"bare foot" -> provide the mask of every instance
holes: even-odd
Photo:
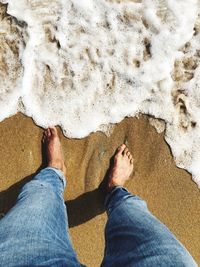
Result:
[[[116,154],[115,154],[113,163],[111,167],[108,175],[108,179],[107,190],[109,191],[115,186],[124,186],[125,182],[129,179],[131,174],[133,170],[133,159],[132,155],[129,151],[125,144],[122,144],[118,149]]]
[[[62,153],[60,140],[58,134],[56,127],[52,127],[47,129],[46,129],[43,134],[42,142],[44,143],[46,148],[47,164],[48,167],[51,167],[62,170],[66,176],[66,169],[63,158]]]

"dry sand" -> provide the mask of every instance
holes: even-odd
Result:
[[[65,156],[68,174],[68,183],[65,195],[68,207],[70,230],[75,248],[82,263],[92,267],[99,266],[103,256],[104,244],[104,228],[106,221],[106,215],[102,207],[102,201],[101,197],[96,189],[101,181],[109,164],[109,160],[118,145],[126,141],[135,158],[135,174],[133,178],[126,186],[132,193],[137,194],[146,200],[151,211],[174,232],[179,239],[187,248],[200,265],[200,194],[196,185],[191,180],[190,174],[176,167],[172,158],[169,148],[165,142],[162,134],[157,134],[154,128],[149,123],[147,117],[142,117],[139,119],[126,118],[115,127],[113,134],[109,138],[99,132],[81,140],[71,140],[64,138],[61,132],[64,156]],[[38,127],[28,118],[19,114],[0,123],[0,204],[0,212],[5,212],[12,206],[21,185],[31,177],[29,176],[38,169],[41,163],[41,143],[42,129]]]

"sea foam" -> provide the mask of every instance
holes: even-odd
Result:
[[[200,186],[200,67],[199,63],[200,55],[200,20],[198,15],[200,10],[199,2],[195,0],[101,0],[1,0],[0,56],[1,54],[0,73],[1,77],[0,84],[0,121],[20,111],[33,118],[38,125],[45,127],[52,125],[60,125],[65,135],[71,138],[82,138],[95,131],[102,130],[102,126],[121,121],[126,116],[133,117],[140,113],[149,115],[164,121],[166,126],[165,137],[172,150],[175,161],[178,166],[187,170],[191,173],[195,182]],[[159,129],[159,123],[152,119],[152,123]]]

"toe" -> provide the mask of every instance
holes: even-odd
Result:
[[[122,154],[122,153],[126,147],[126,146],[127,145],[123,144],[118,148],[117,153],[118,154]]]
[[[42,140],[44,143],[46,141],[48,137],[48,133],[46,129],[43,133]]]
[[[127,155],[129,158],[131,154],[128,150]]]
[[[133,161],[133,157],[130,161],[130,162],[133,166],[134,159]]]
[[[47,129],[45,129],[43,133],[43,136],[46,137],[47,135]]]
[[[127,147],[124,149],[124,154],[123,152],[124,156],[125,156],[129,151]]]
[[[55,126],[51,127],[50,126],[50,131],[53,136],[57,136],[58,135],[57,130]]]
[[[47,137],[50,137],[51,136],[51,132],[49,127],[47,130]]]

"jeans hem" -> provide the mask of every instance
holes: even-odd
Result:
[[[109,205],[109,201],[110,202],[112,197],[114,197],[114,196],[117,190],[118,191],[120,189],[122,189],[127,192],[129,193],[127,189],[125,187],[121,186],[114,186],[112,190],[107,194],[105,200],[104,205],[106,208],[107,209]]]
[[[64,189],[66,186],[66,179],[64,174],[63,171],[62,171],[59,169],[51,167],[46,167],[45,170],[53,170],[58,176],[61,181],[62,181]]]

